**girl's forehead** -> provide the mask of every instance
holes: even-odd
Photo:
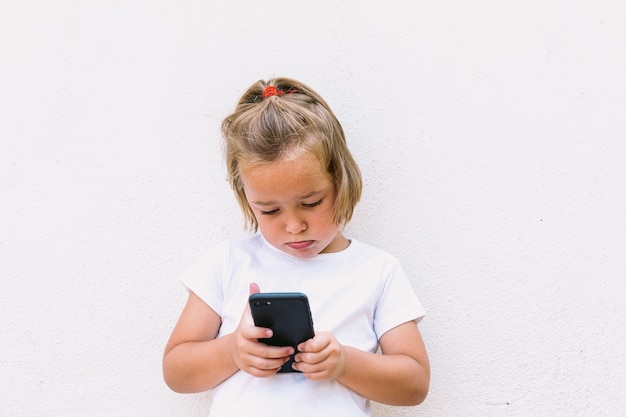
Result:
[[[333,185],[331,179],[320,161],[313,157],[304,155],[288,159],[283,159],[269,163],[265,163],[246,166],[241,169],[241,175],[246,193],[249,197],[266,199],[284,195],[297,196],[303,196],[313,193],[322,191]]]

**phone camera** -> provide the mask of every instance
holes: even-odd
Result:
[[[261,302],[259,301],[255,301],[254,304],[255,307],[259,307],[261,306]]]

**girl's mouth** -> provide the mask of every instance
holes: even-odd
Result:
[[[306,241],[292,242],[288,242],[286,245],[290,248],[296,250],[302,250],[307,249],[313,245],[314,241],[312,240],[308,240]]]

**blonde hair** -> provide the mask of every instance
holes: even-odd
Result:
[[[234,112],[223,120],[222,130],[229,181],[244,215],[245,227],[253,232],[258,230],[257,220],[247,200],[241,177],[241,167],[274,162],[303,152],[314,156],[327,171],[336,189],[333,219],[338,225],[343,226],[351,219],[353,211],[361,196],[362,188],[362,179],[360,171],[347,146],[342,127],[328,105],[319,94],[301,82],[287,78],[276,78],[266,81],[260,80],[249,87],[240,99]],[[274,92],[266,96],[266,91]]]

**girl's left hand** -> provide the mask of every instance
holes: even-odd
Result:
[[[303,373],[306,378],[313,380],[333,380],[342,376],[345,371],[346,355],[344,346],[340,344],[331,332],[321,332],[316,334],[314,338],[308,340],[298,345],[299,352],[295,357],[293,368]]]

